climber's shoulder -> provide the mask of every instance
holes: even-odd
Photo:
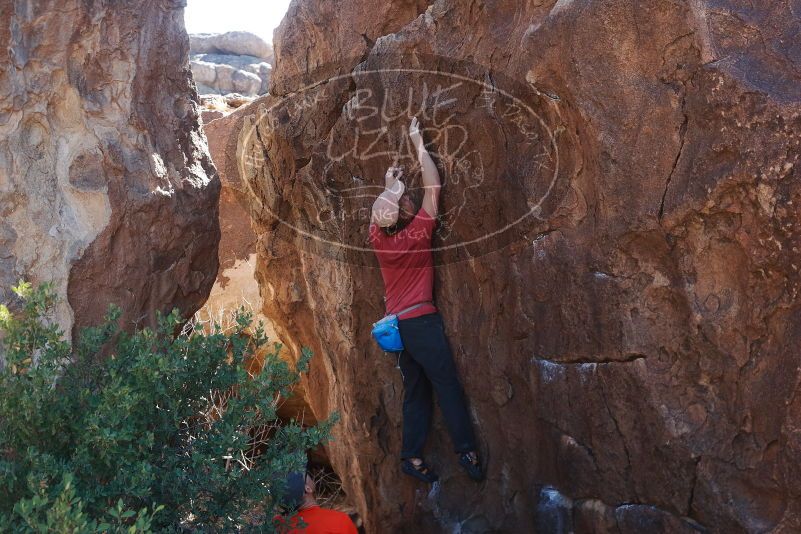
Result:
[[[432,233],[437,221],[436,215],[431,215],[425,207],[421,207],[421,208],[417,213],[415,217],[410,226],[414,226],[425,229],[429,235]]]
[[[429,210],[431,209],[425,206],[422,206],[418,212],[415,218],[419,218],[424,221],[429,222],[436,223],[436,213],[432,215]]]

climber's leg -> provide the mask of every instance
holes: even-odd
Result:
[[[433,386],[456,452],[463,453],[477,451],[471,423],[463,392],[445,333],[441,315],[434,313],[415,318],[400,321],[400,327],[404,345],[423,369],[425,374]]]
[[[399,364],[403,377],[404,389],[403,412],[403,441],[401,459],[422,458],[423,450],[429,429],[432,409],[431,386],[419,363],[415,361],[407,350],[400,355]]]

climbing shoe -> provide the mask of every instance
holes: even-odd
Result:
[[[475,452],[461,453],[459,459],[459,463],[465,470],[472,480],[479,482],[484,480],[484,474],[478,457]]]
[[[416,465],[409,459],[403,459],[401,467],[403,472],[408,475],[426,483],[430,484],[437,481],[438,477],[436,473],[434,473],[432,469],[428,467],[424,461],[417,465]]]

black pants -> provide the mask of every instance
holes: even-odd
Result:
[[[442,319],[438,312],[399,321],[399,329],[405,349],[400,355],[399,364],[403,377],[404,389],[403,414],[403,441],[402,458],[421,457],[429,429],[432,411],[432,387],[435,392],[456,452],[460,453],[476,450],[475,442],[463,392],[444,330]]]

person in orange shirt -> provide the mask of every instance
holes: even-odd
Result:
[[[281,519],[277,520],[277,531],[282,534],[357,534],[356,526],[347,514],[334,510],[322,508],[318,505],[315,496],[316,487],[313,479],[308,472],[304,473],[293,473],[288,476],[287,481],[288,498],[293,505],[299,505],[298,512],[286,523]]]

